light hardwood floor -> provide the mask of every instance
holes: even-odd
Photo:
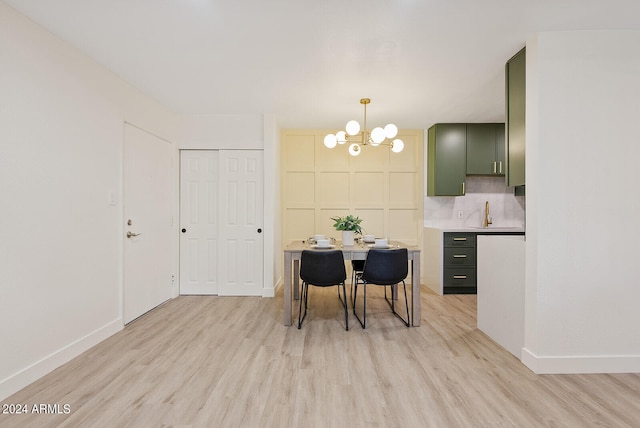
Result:
[[[130,324],[124,330],[2,402],[70,405],[70,414],[0,415],[0,427],[347,427],[636,427],[640,426],[640,374],[584,375],[536,375],[476,328],[476,296],[436,296],[423,287],[421,327],[407,329],[390,312],[375,286],[368,290],[368,326],[364,331],[350,313],[350,331],[344,331],[344,319],[335,288],[310,288],[310,311],[301,330],[282,326],[282,291],[275,298],[229,297],[178,297]]]

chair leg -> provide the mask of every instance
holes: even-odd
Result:
[[[300,297],[299,312],[299,316],[297,328],[300,329],[305,318],[306,318],[308,305],[309,284],[303,281],[302,286],[302,292]],[[349,330],[348,321],[348,311],[346,289],[346,285],[344,281],[340,284],[338,284],[338,296],[343,305],[345,316],[345,327],[347,331]],[[342,285],[342,287],[344,298],[340,294],[340,285]],[[304,302],[304,313],[303,310],[303,300]]]
[[[352,277],[352,281],[350,293],[351,297],[352,304],[354,304],[354,283],[357,287],[357,284],[361,274],[361,272],[355,271],[354,270]]]
[[[366,291],[367,287],[365,286],[367,285],[364,281],[363,283],[363,324],[362,322],[363,329],[366,328],[366,302],[367,298]]]
[[[344,293],[344,302],[343,302],[343,298],[341,294],[340,293],[340,284],[338,284],[338,296],[341,302],[342,302],[346,305],[347,298],[346,295],[346,284],[344,282],[341,284],[345,284]]]
[[[350,295],[352,304],[353,306],[354,297],[353,299],[354,288],[354,284],[356,276],[355,270],[352,270],[352,278],[350,286]]]
[[[346,286],[344,282],[342,284],[344,299],[343,303],[345,316],[345,323],[346,331],[350,330],[349,329],[348,322],[348,310],[347,305]],[[338,285],[338,293],[340,289]]]
[[[300,297],[299,296],[300,303],[299,308],[299,312],[298,329],[301,329],[301,326],[303,321],[307,314],[308,290],[308,285],[305,281],[302,284],[302,293]],[[303,299],[304,301],[304,316],[302,313],[302,309]]]
[[[403,318],[396,312],[393,298],[393,294],[390,301],[387,297],[387,286],[385,286],[385,299],[391,308],[394,315],[403,321],[404,325],[408,327],[410,326],[410,318],[408,306],[408,301],[406,287],[406,283],[402,281],[403,285],[405,301],[406,311],[407,316],[406,320]]]
[[[355,312],[355,307],[357,291],[357,281],[355,284],[355,287],[352,283],[351,301],[352,305],[352,308]]]
[[[409,311],[408,302],[407,292],[406,285],[407,284],[403,283],[405,298],[405,304],[407,316],[407,320],[408,328],[411,324],[411,316]]]
[[[344,301],[342,299],[340,295],[340,288],[338,285],[338,295],[341,301],[343,302],[345,310],[345,323],[347,327],[347,331],[348,329],[348,314],[347,301],[346,288],[346,284],[344,281],[342,284],[343,287]],[[353,282],[351,285],[350,296],[353,307],[355,305],[354,301],[353,292]]]
[[[358,285],[358,281],[356,277],[356,280],[353,297],[353,313],[356,318],[364,330],[366,327],[366,282],[362,281],[363,287],[363,319],[361,320],[356,311],[357,293]]]

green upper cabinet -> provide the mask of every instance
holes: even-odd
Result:
[[[507,186],[521,186],[525,185],[525,111],[526,89],[526,50],[523,49],[507,62],[505,70],[506,112],[505,111],[506,131],[506,166],[505,177]]]
[[[427,196],[460,196],[465,194],[464,186],[466,174],[466,124],[447,124],[434,124],[428,131],[427,190]]]
[[[505,171],[505,123],[474,123],[472,124],[467,124],[467,155],[466,162],[467,166],[466,173],[470,175],[504,175]]]
[[[505,136],[506,132],[506,127],[505,123],[496,123],[496,160],[500,166],[500,170],[499,175],[505,175],[506,169],[506,140]]]

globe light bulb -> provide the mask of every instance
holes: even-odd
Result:
[[[396,140],[393,140],[391,149],[394,153],[398,153],[402,151],[404,148],[404,143],[403,141],[399,139],[394,139]]]
[[[357,156],[360,154],[361,150],[360,146],[356,143],[354,143],[350,145],[348,150],[351,156]]]
[[[354,120],[350,120],[346,125],[346,129],[345,127],[347,133],[352,136],[357,135],[360,131],[360,126],[358,122]]]
[[[384,133],[386,138],[391,139],[395,138],[398,132],[398,128],[393,124],[387,124],[384,128]]]
[[[347,139],[346,136],[346,132],[344,131],[340,131],[336,133],[337,143],[340,144],[345,144]]]
[[[383,128],[379,127],[375,127],[371,132],[371,135],[372,145],[376,146],[383,142],[385,139],[385,134]]]
[[[336,147],[338,141],[336,135],[332,134],[327,134],[324,138],[324,145],[328,148],[332,148]]]

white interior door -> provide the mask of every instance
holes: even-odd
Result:
[[[218,151],[212,150],[184,150],[180,152],[181,159],[180,186],[180,294],[197,294],[214,295],[218,294],[218,212],[219,208],[218,197]]]
[[[218,291],[220,295],[261,295],[263,286],[263,186],[263,152],[255,150],[224,150],[219,153],[220,183],[220,193],[219,264],[220,270]]]
[[[136,127],[125,123],[124,144],[124,216],[125,222],[124,265],[123,316],[125,324],[129,322],[171,298],[173,277],[172,244],[175,238],[173,222],[174,206],[174,175],[173,158],[175,154],[172,144]]]

